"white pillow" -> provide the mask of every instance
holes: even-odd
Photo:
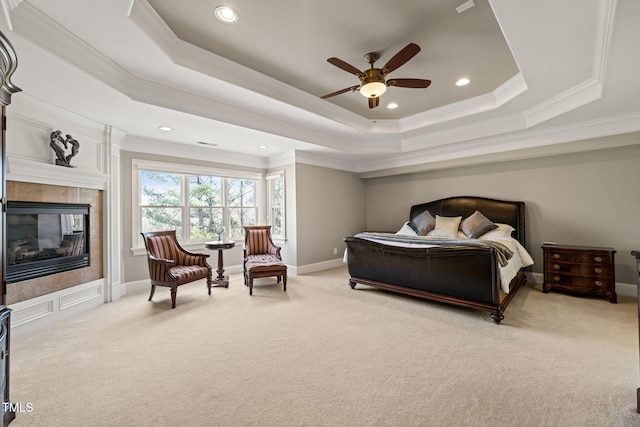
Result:
[[[507,224],[497,223],[496,224],[498,227],[478,237],[478,239],[486,239],[490,240],[492,239],[507,238],[511,237],[513,231],[516,229]]]
[[[399,235],[403,235],[416,236],[418,235],[413,228],[411,228],[408,222],[405,222],[401,229],[394,234]]]
[[[458,232],[462,216],[452,217],[444,217],[436,215],[435,227],[432,235],[439,237],[450,237],[455,238],[458,236]]]

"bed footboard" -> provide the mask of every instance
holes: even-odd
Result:
[[[442,302],[491,312],[491,316],[495,323],[500,323],[504,317],[503,312],[515,291],[524,281],[524,275],[521,271],[514,280],[513,289],[501,302],[500,282],[495,250],[490,248],[448,247],[416,248],[398,247],[347,236],[345,240],[347,247],[348,270],[350,275],[349,284],[353,289],[359,283],[391,291]]]

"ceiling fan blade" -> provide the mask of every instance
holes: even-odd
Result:
[[[387,86],[391,86],[411,88],[427,88],[431,84],[431,80],[421,79],[405,79],[401,78],[399,79],[391,79],[387,81]]]
[[[416,55],[421,49],[418,45],[414,43],[410,43],[401,50],[394,56],[382,67],[382,71],[383,75],[390,73],[404,64]]]
[[[369,99],[368,97],[369,108],[372,108],[370,109],[377,107],[379,104],[379,97],[370,97]]]
[[[360,85],[357,85],[350,87],[322,96],[321,99],[325,99],[334,96],[351,91],[352,92],[357,91],[355,90],[359,89]]]
[[[335,66],[355,75],[359,77],[364,75],[362,72],[353,66],[335,57],[330,57],[332,58],[327,59],[327,61]]]

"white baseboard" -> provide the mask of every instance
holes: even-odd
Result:
[[[625,296],[638,297],[638,288],[636,284],[632,284],[620,282],[616,282],[615,288],[618,295]],[[527,281],[538,285],[542,285],[544,276],[542,273],[526,273]]]
[[[344,265],[342,257],[335,259],[312,264],[310,264],[299,266],[288,266],[288,274],[293,275],[302,275],[339,267]]]
[[[8,307],[12,310],[11,319],[11,333],[13,337],[24,335],[43,328],[63,319],[76,315],[105,303],[104,278],[94,281],[13,304]]]

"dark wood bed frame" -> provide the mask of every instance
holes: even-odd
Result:
[[[386,290],[473,309],[489,311],[494,322],[499,324],[504,318],[504,311],[526,279],[522,268],[510,283],[508,295],[501,291],[497,255],[494,248],[457,247],[408,248],[388,245],[348,236],[345,240],[347,247],[348,270],[350,275],[349,284],[353,290],[358,283]],[[427,209],[434,216],[461,216],[465,218],[478,210],[495,223],[509,224],[516,229],[512,235],[525,247],[525,203],[477,197],[466,196],[447,198],[412,206],[409,219]]]

